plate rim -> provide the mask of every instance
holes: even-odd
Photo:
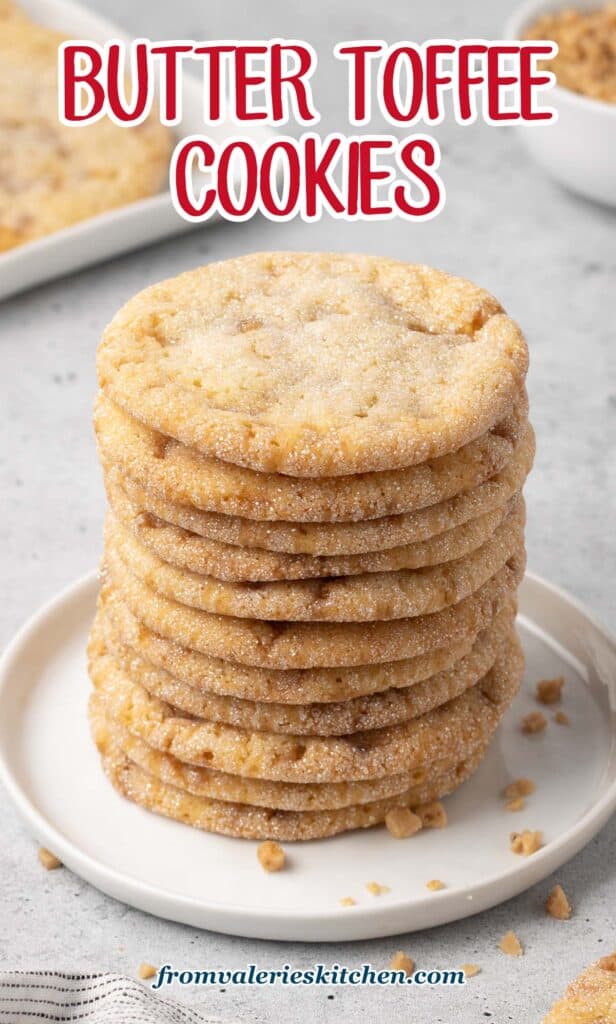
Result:
[[[159,917],[204,928],[204,924],[194,924],[194,914],[211,913],[217,917],[210,930],[248,937],[298,940],[292,926],[304,926],[318,937],[305,936],[302,941],[339,941],[390,936],[414,930],[411,921],[397,920],[412,914],[414,908],[429,903],[435,909],[434,920],[420,927],[427,928],[459,920],[497,905],[525,891],[575,855],[602,829],[616,809],[616,777],[578,820],[554,840],[527,859],[462,890],[453,888],[397,903],[355,907],[352,913],[341,907],[298,911],[285,907],[247,907],[242,904],[176,894],[109,865],[82,849],[58,829],[34,803],[13,773],[3,739],[0,733],[0,779],[18,813],[36,839],[46,842],[69,869],[105,894]],[[74,602],[93,597],[98,584],[99,574],[95,569],[67,585],[41,605],[16,632],[0,657],[0,708],[16,663],[40,629]],[[571,606],[593,626],[616,652],[616,637],[601,620],[578,599],[561,587],[528,570],[523,579]],[[333,929],[330,937],[324,936],[318,929]]]

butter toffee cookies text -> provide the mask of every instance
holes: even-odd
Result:
[[[216,214],[228,220],[243,221],[258,212],[273,220],[317,220],[324,214],[344,220],[402,218],[418,221],[434,217],[444,206],[445,189],[438,172],[441,152],[435,139],[418,131],[408,135],[334,132],[324,136],[309,130],[298,136],[273,133],[261,143],[241,134],[241,125],[314,127],[320,120],[310,84],[317,69],[317,54],[307,42],[293,40],[237,41],[174,40],[155,43],[142,38],[129,44],[113,40],[102,46],[89,41],[67,41],[59,49],[59,116],[63,124],[80,126],[106,117],[120,125],[139,125],[157,108],[162,125],[177,126],[182,121],[186,72],[200,77],[203,125],[234,124],[238,130],[221,142],[204,132],[179,139],[170,161],[170,187],[176,211],[188,221],[203,221]],[[462,126],[480,119],[489,124],[545,123],[555,119],[555,111],[544,103],[543,93],[554,84],[554,75],[537,64],[555,56],[556,46],[548,41],[431,40],[424,43],[362,40],[337,43],[333,51],[346,79],[349,125],[366,129],[375,114],[396,129],[436,125],[451,116]]]

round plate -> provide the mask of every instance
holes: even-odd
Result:
[[[89,688],[84,651],[98,585],[94,574],[67,589],[35,615],[14,640],[0,664],[0,775],[29,829],[73,871],[113,897],[158,916],[217,931],[265,939],[323,941],[366,939],[416,930],[455,920],[502,902],[547,876],[588,842],[605,823],[616,804],[616,641],[577,601],[538,578],[528,574],[520,591],[520,630],[528,657],[524,687],[498,732],[488,756],[473,779],[446,801],[449,821],[446,831],[427,831],[407,841],[394,840],[383,827],[324,840],[287,845],[289,869],[271,876],[263,872],[256,858],[256,843],[211,835],[150,814],[116,795],[103,774],[88,730],[86,708]],[[519,730],[521,717],[538,707],[532,695],[537,679],[565,675],[563,706],[572,721],[569,727],[553,723],[553,709],[544,708],[550,723],[544,733],[528,737]],[[507,813],[502,796],[504,785],[522,775],[533,779],[537,788],[522,813]],[[511,829],[541,829],[546,845],[527,859],[513,854],[508,846]],[[376,898],[365,887],[372,880],[390,888]],[[448,887],[435,893],[426,889],[426,882],[437,877]],[[338,901],[351,895],[357,905],[343,908]]]

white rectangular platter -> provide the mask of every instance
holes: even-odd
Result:
[[[191,225],[177,214],[172,204],[170,191],[166,190],[158,194],[88,219],[43,238],[35,240],[0,254],[0,300],[25,289],[190,229]],[[67,0],[20,0],[21,5],[34,20],[74,37],[102,42],[111,39],[127,39],[126,34],[114,24]],[[184,79],[183,120],[174,130],[178,138],[202,132],[218,142],[239,130],[228,124],[205,125],[201,115],[202,107],[200,81],[187,75]],[[241,130],[241,135],[261,142],[272,135],[271,129],[247,124]],[[145,37],[148,29],[147,24],[141,28]]]

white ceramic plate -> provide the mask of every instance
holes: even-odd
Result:
[[[528,657],[527,679],[478,774],[447,802],[450,823],[446,831],[428,831],[407,841],[396,841],[382,828],[304,844],[287,844],[290,869],[275,875],[264,874],[256,859],[256,843],[207,834],[150,814],[117,796],[104,776],[88,732],[85,710],[89,691],[84,654],[87,632],[94,610],[97,585],[94,574],[70,587],[35,615],[14,640],[0,664],[0,776],[31,832],[72,870],[113,897],[153,914],[212,930],[264,939],[338,941],[391,935],[450,922],[502,902],[544,878],[586,844],[606,822],[616,804],[616,641],[578,603],[537,577],[527,576],[522,588],[520,626]],[[572,726],[550,723],[545,734],[530,737],[520,734],[520,717],[537,707],[531,692],[537,679],[561,674],[566,676],[564,704]],[[522,814],[505,812],[500,794],[507,782],[519,776],[530,776],[538,786]],[[542,829],[546,846],[532,857],[522,858],[510,852],[508,837],[512,828]],[[364,887],[372,879],[390,887],[390,893],[374,898]],[[445,881],[447,889],[433,893],[424,884],[434,877]],[[351,895],[358,901],[355,907],[341,908],[339,898]]]
[[[177,214],[172,204],[170,192],[166,191],[96,216],[42,238],[17,247],[0,254],[0,299],[35,285],[146,245],[163,238],[189,230],[192,226]],[[20,0],[21,6],[37,21],[77,38],[85,38],[100,42],[110,39],[126,39],[127,35],[114,24],[68,0]],[[183,121],[172,130],[178,138],[193,134],[206,134],[218,142],[237,131],[237,126],[204,124],[201,114],[202,105],[200,82],[185,74],[184,87]],[[242,127],[242,136],[264,141],[273,135],[272,130],[248,123]]]

